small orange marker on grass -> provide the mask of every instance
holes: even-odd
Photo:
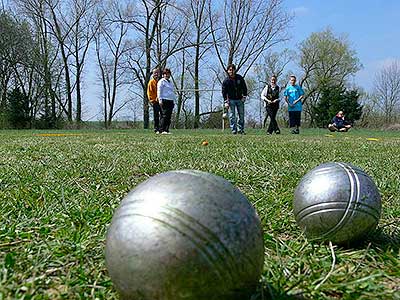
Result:
[[[202,143],[203,146],[207,146],[209,144],[207,140],[204,140]]]

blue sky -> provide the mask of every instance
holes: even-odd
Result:
[[[323,30],[329,26],[336,34],[347,34],[352,47],[356,52],[364,68],[355,75],[355,83],[364,88],[367,92],[371,90],[375,73],[381,68],[392,61],[400,58],[400,42],[397,37],[399,32],[398,23],[400,19],[400,0],[390,0],[384,1],[368,0],[364,1],[358,0],[330,0],[332,1],[316,0],[303,1],[297,0],[286,0],[285,5],[291,13],[296,15],[292,24],[292,39],[287,43],[287,47],[292,49],[300,42],[305,39],[313,32],[319,31]]]

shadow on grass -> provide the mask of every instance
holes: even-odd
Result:
[[[371,248],[372,248],[378,251],[382,251],[387,252],[385,251],[391,250],[397,252],[400,250],[400,231],[396,232],[388,233],[382,231],[382,229],[378,229],[375,233],[375,235],[370,237],[369,241],[371,244]]]
[[[383,231],[383,228],[379,228],[360,241],[349,244],[341,245],[343,247],[349,249],[349,248],[358,249],[369,248],[373,249],[378,252],[383,252],[392,251],[396,252],[400,251],[400,231],[388,233]]]

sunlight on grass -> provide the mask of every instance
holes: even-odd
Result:
[[[400,134],[354,130],[345,134],[335,134],[327,138],[326,131],[309,129],[294,137],[284,130],[280,136],[266,136],[262,131],[251,131],[245,136],[234,136],[211,130],[176,131],[170,136],[157,136],[147,131],[75,131],[71,133],[46,133],[26,131],[2,131],[0,151],[0,211],[2,218],[0,225],[0,299],[118,299],[107,274],[104,258],[105,233],[114,211],[124,196],[139,183],[156,174],[175,169],[196,169],[213,173],[223,177],[238,187],[256,207],[262,221],[266,254],[262,282],[263,290],[256,293],[254,299],[400,299],[400,193]],[[351,248],[309,243],[297,227],[292,212],[293,192],[302,176],[321,163],[330,161],[349,162],[364,169],[375,181],[382,195],[382,217],[377,231],[361,244]],[[74,139],[38,138],[39,134],[45,137],[74,136]],[[371,135],[380,142],[365,142]]]

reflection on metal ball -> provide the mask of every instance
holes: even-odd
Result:
[[[125,197],[114,215],[106,236],[106,263],[109,274],[122,299],[163,300],[245,299],[256,287],[263,268],[264,250],[260,220],[252,206],[241,192],[226,180],[211,174],[192,170],[182,170],[163,173],[155,176],[140,184]]]
[[[303,177],[296,189],[293,204],[296,222],[309,238],[318,240],[331,241],[336,244],[340,244],[357,241],[375,228],[379,221],[381,210],[381,202],[379,192],[374,182],[363,170],[350,164],[344,163],[326,163],[320,165],[309,172]]]

